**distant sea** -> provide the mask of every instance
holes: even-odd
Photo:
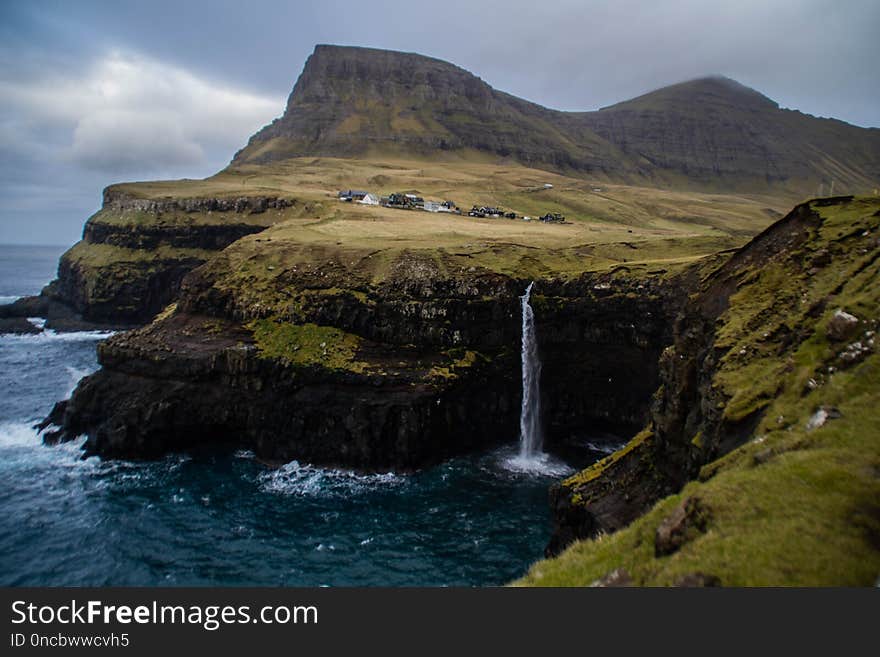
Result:
[[[249,451],[207,451],[195,454],[175,454],[154,462],[82,460],[79,441],[56,447],[45,447],[31,425],[45,416],[57,400],[68,397],[79,380],[97,369],[95,347],[107,333],[87,332],[60,334],[48,331],[38,335],[0,337],[0,555],[0,586],[165,585],[329,585],[333,586],[498,585],[521,575],[540,556],[551,532],[546,489],[563,472],[516,472],[507,467],[516,448],[516,435],[506,449],[464,457],[409,475],[388,474],[362,475],[295,462],[274,470],[259,463]],[[0,303],[37,292],[54,276],[61,247],[0,246]],[[604,455],[584,446],[578,466]]]

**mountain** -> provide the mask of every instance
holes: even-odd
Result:
[[[764,182],[791,186],[815,194],[820,183],[828,193],[832,179],[837,189],[870,190],[880,181],[880,130],[856,127],[837,120],[816,118],[797,111],[782,109],[767,97],[728,78],[710,77],[670,86],[598,111],[580,115],[589,127],[604,139],[613,143],[629,156],[640,158],[640,166],[653,170],[677,171],[695,181],[708,184],[717,182],[730,188]]]
[[[880,130],[861,128],[831,119],[821,119],[783,108],[761,94],[727,78],[711,77],[678,84],[593,112],[565,112],[549,109],[497,90],[469,72],[447,62],[415,54],[363,48],[319,45],[308,59],[288,101],[284,115],[255,134],[232,161],[232,168],[302,156],[356,156],[395,153],[427,157],[445,153],[512,159],[529,166],[602,177],[612,181],[674,187],[748,191],[779,187],[795,193],[815,193],[820,184],[830,186],[833,179],[836,191],[868,191],[880,186]]]
[[[373,151],[428,155],[441,151],[471,150],[555,168],[617,170],[620,153],[591,131],[563,128],[560,119],[563,114],[498,91],[470,73],[447,62],[415,54],[363,48],[319,45],[309,58],[291,94],[284,115],[254,135],[245,149],[236,154],[233,164],[259,163],[305,155],[345,156],[364,155]]]

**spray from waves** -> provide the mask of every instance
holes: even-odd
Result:
[[[96,371],[94,367],[87,368],[75,367],[68,365],[64,367],[69,376],[69,383],[64,398],[67,399],[71,397],[79,382],[85,377]]]
[[[0,305],[10,304],[14,302],[21,297],[17,296],[0,295]]]
[[[103,331],[97,330],[91,331],[65,332],[59,333],[51,329],[48,329],[36,334],[5,334],[0,336],[0,340],[12,343],[20,343],[37,345],[50,342],[64,343],[96,341],[105,339],[113,335],[116,331]]]
[[[258,480],[261,489],[266,492],[303,497],[345,497],[364,493],[380,488],[391,488],[403,485],[407,480],[406,476],[392,473],[376,474],[361,474],[350,471],[335,469],[325,469],[293,461],[279,468],[260,474]]]
[[[37,433],[28,422],[4,422],[0,424],[0,449],[15,448],[28,448],[41,444]]]
[[[82,447],[85,439],[71,441],[50,447],[44,445],[39,434],[30,422],[0,422],[0,472],[6,469],[15,470],[25,470],[42,465],[50,465],[55,472],[59,468],[75,468],[79,470],[92,471],[101,465],[99,459],[82,459]]]

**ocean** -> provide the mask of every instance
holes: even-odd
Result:
[[[517,436],[503,449],[463,457],[411,474],[359,474],[294,462],[274,469],[259,463],[250,451],[208,450],[145,462],[83,460],[80,441],[54,447],[44,446],[32,426],[49,412],[55,402],[69,396],[79,379],[97,369],[96,345],[109,334],[98,332],[57,334],[50,331],[37,335],[0,335],[0,562],[0,586],[244,586],[478,586],[503,584],[522,574],[540,557],[551,531],[547,494],[549,485],[570,469],[557,460],[548,468],[521,471],[514,468]],[[37,291],[54,276],[61,248],[0,246],[0,304]],[[585,441],[583,448],[567,455],[579,467],[605,454]]]

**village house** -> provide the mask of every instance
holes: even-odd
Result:
[[[367,193],[357,202],[365,205],[379,205],[380,201],[379,197],[372,193]]]
[[[348,190],[344,191],[339,191],[338,195],[338,199],[345,202],[360,201],[364,199],[368,194],[368,192],[359,190]]]

